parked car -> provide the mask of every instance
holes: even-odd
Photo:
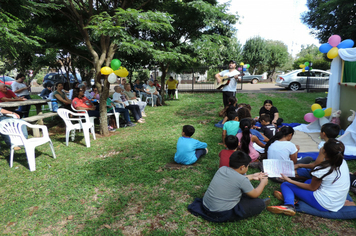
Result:
[[[252,75],[248,72],[246,71],[242,73],[246,74],[243,76],[243,82],[249,82],[253,84],[257,84],[257,83],[267,79],[267,74],[266,72],[261,75]]]
[[[287,88],[293,91],[298,91],[296,90],[306,88],[307,80],[309,71],[302,72],[300,68],[299,70],[295,70],[286,74],[282,75],[279,75],[276,80],[276,86],[283,87]],[[329,86],[329,77],[331,73],[330,72],[316,69],[314,69],[310,71],[309,78],[309,88],[328,88]]]
[[[43,83],[52,83],[54,86],[57,82],[61,82],[63,83],[67,82],[66,76],[68,75],[64,74],[63,74],[59,72],[53,72],[55,73],[50,73],[46,74],[44,78]],[[69,73],[70,83],[74,83],[75,81],[74,75],[71,73]],[[76,74],[79,83],[83,82],[82,81],[82,79],[79,73]]]
[[[16,80],[8,76],[0,76],[0,83],[4,83],[3,84],[5,83],[5,85],[11,86],[11,84]]]

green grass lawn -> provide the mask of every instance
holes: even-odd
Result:
[[[186,235],[331,235],[356,235],[356,221],[329,220],[298,213],[293,217],[275,215],[265,210],[258,216],[238,222],[217,224],[208,222],[189,213],[186,207],[197,197],[202,197],[218,168],[219,160],[218,154],[223,148],[217,144],[221,141],[221,129],[214,127],[214,123],[219,121],[218,112],[222,107],[222,95],[218,93],[199,93],[191,94],[181,93],[178,101],[168,101],[166,106],[146,109],[147,116],[146,123],[128,128],[121,128],[107,137],[102,137],[97,133],[97,140],[91,140],[91,148],[86,148],[83,133],[78,133],[75,141],[65,146],[65,127],[59,118],[48,120],[52,140],[56,151],[57,159],[53,159],[48,144],[36,148],[36,172],[29,172],[25,153],[23,149],[15,152],[14,165],[10,170],[8,163],[9,150],[1,140],[2,151],[6,154],[0,160],[1,227],[1,233],[11,235],[68,235],[72,234],[87,235]],[[325,93],[284,93],[282,94],[238,94],[239,102],[248,103],[252,106],[252,115],[256,116],[265,99],[271,99],[286,122],[303,122],[304,113],[312,112],[310,108],[316,97],[325,96]],[[208,143],[209,153],[194,166],[177,169],[166,169],[165,164],[173,162],[177,139],[181,136],[182,126],[186,124],[192,125],[197,129],[194,138]],[[279,185],[270,181],[260,198],[271,197],[273,204],[280,204],[272,195],[274,190],[279,190]],[[356,171],[355,161],[348,161],[350,171]],[[250,169],[248,173],[253,173],[257,169]],[[259,183],[254,181],[255,187]]]

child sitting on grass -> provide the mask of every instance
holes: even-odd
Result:
[[[221,145],[225,145],[225,140],[226,136],[231,135],[237,136],[236,135],[240,127],[239,126],[239,119],[237,113],[238,112],[232,111],[228,114],[228,121],[224,124],[222,133],[222,137],[223,143],[218,143]]]
[[[313,168],[311,172],[312,178],[303,183],[293,180],[282,174],[282,178],[288,182],[282,183],[281,188],[282,193],[275,191],[274,196],[278,199],[284,201],[284,205],[278,206],[270,206],[266,209],[272,213],[283,214],[292,216],[296,214],[294,203],[295,196],[312,207],[320,211],[325,211],[337,212],[345,205],[350,185],[349,170],[343,154],[345,148],[342,142],[338,141],[335,139],[330,139],[324,144],[323,151],[326,160],[324,160]]]
[[[225,166],[229,167],[229,163],[231,154],[237,150],[239,142],[237,137],[232,135],[228,135],[225,139],[225,146],[227,149],[222,150],[219,154],[220,160],[219,164],[219,168],[223,166]]]
[[[261,173],[257,173],[250,175],[246,175],[251,158],[245,153],[241,151],[236,151],[231,155],[229,163],[230,167],[224,166],[219,169],[214,176],[203,198],[203,214],[201,214],[192,210],[194,204],[199,204],[200,199],[196,199],[196,201],[187,208],[195,215],[200,215],[207,220],[217,222],[236,221],[260,214],[270,202],[270,198],[262,199],[257,198],[260,196],[268,182],[267,174]],[[259,180],[260,182],[257,188],[252,187],[250,180]]]
[[[208,143],[201,142],[195,139],[191,138],[191,136],[195,133],[195,129],[193,126],[189,125],[184,125],[183,128],[182,133],[182,137],[179,138],[177,144],[177,151],[175,154],[174,159],[176,163],[180,164],[189,165],[193,164],[202,156],[208,153],[207,144]]]
[[[268,139],[270,139],[276,134],[277,130],[277,129],[274,125],[270,123],[270,117],[267,115],[262,115],[260,118],[260,122],[262,126],[260,130]]]
[[[312,169],[317,165],[324,161],[325,156],[324,153],[323,147],[321,147],[319,153],[319,154],[315,162],[307,164],[295,164],[296,174],[298,175],[295,177],[299,177],[307,179],[311,179],[312,177],[310,173],[311,169]],[[336,124],[332,123],[327,123],[323,125],[322,125],[320,133],[320,138],[324,140],[324,142],[320,142],[324,144],[331,138],[335,139],[338,135],[340,131],[340,126]]]

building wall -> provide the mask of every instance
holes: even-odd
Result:
[[[345,130],[348,126],[351,123],[347,121],[348,117],[352,115],[351,109],[352,110],[356,111],[356,88],[354,84],[354,86],[350,86],[340,85],[341,86],[340,91],[340,109],[342,112],[340,118],[340,122],[341,128]]]

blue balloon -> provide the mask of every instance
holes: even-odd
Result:
[[[303,69],[308,70],[309,70],[309,67],[308,66]]]
[[[329,43],[325,43],[323,44],[319,47],[319,51],[323,53],[328,53],[329,51],[332,47]]]
[[[246,68],[243,68],[243,71],[246,71]]]
[[[327,108],[323,108],[321,109],[325,111],[326,109]]]
[[[347,39],[343,41],[336,47],[340,49],[341,48],[352,48],[354,45],[354,41],[350,39]]]

